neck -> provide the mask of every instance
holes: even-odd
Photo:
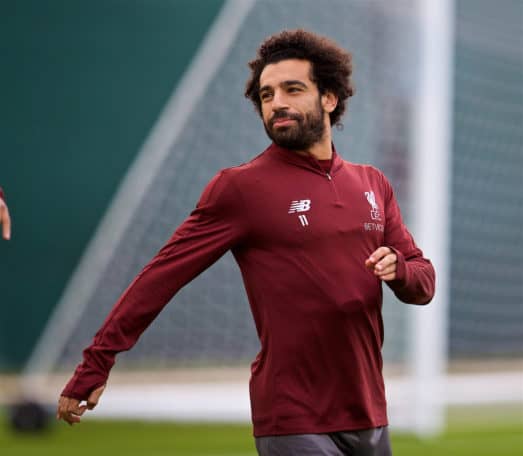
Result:
[[[307,149],[302,151],[297,151],[295,152],[301,155],[308,155],[312,156],[318,160],[328,160],[332,158],[332,142],[330,124],[329,127],[325,129],[325,133],[321,140],[317,142]]]
[[[332,158],[332,146],[330,134],[328,140],[323,140],[320,142],[316,143],[307,150],[307,154],[312,156],[318,160],[328,160]]]

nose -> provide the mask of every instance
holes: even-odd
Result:
[[[289,108],[285,94],[280,90],[276,90],[274,93],[272,101],[272,111],[275,111],[273,112],[284,110]]]

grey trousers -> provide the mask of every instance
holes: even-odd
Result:
[[[391,456],[392,453],[388,431],[388,427],[381,427],[356,431],[338,432],[327,434],[307,434],[276,436],[259,437],[255,439],[257,451],[260,456],[357,456]]]

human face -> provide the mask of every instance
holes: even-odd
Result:
[[[311,72],[311,65],[309,61],[294,59],[286,59],[266,66],[260,76],[260,97],[264,127],[269,137],[277,144],[288,149],[299,150],[306,150],[323,139],[328,123],[328,113],[324,105],[324,97],[320,96],[317,86],[310,78]]]

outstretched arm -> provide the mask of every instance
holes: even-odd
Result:
[[[220,173],[206,188],[196,208],[177,230],[166,244],[133,281],[117,302],[89,346],[83,351],[83,360],[78,366],[63,391],[59,400],[57,418],[64,420],[71,424],[80,422],[80,418],[85,411],[94,408],[106,383],[117,354],[132,348],[142,333],[177,292],[181,288],[216,261],[228,250],[242,240],[246,229],[242,210],[238,210],[239,199],[233,184]]]

